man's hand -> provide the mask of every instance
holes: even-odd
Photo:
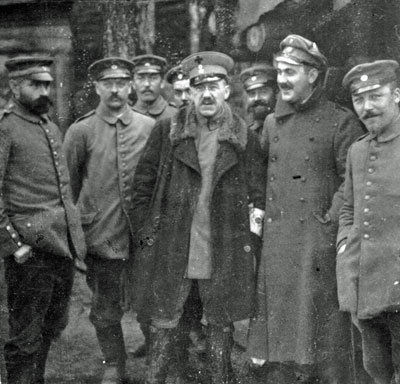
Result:
[[[14,256],[15,261],[20,264],[22,264],[26,262],[32,255],[32,248],[28,245],[24,244],[13,254]]]

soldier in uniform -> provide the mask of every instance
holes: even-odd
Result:
[[[68,305],[73,283],[74,259],[85,257],[85,244],[79,214],[72,202],[67,165],[61,147],[61,135],[58,128],[48,117],[50,84],[54,80],[49,71],[54,59],[47,57],[29,57],[25,56],[7,60],[5,65],[9,73],[9,83],[13,98],[1,116],[0,127],[0,254],[4,258],[6,283],[8,288],[9,338],[4,345],[4,354],[9,384],[44,384],[45,365],[51,342],[58,337],[67,324],[68,316]]]
[[[343,79],[343,86],[350,90],[355,111],[368,130],[368,134],[362,137],[350,147],[347,159],[344,192],[344,201],[339,220],[337,267],[338,293],[340,309],[350,313],[353,321],[361,332],[364,367],[376,384],[400,384],[400,295],[399,286],[400,268],[399,257],[400,241],[399,234],[400,212],[400,176],[399,172],[400,152],[400,92],[396,75],[399,65],[395,60],[381,60],[358,65],[351,69]]]
[[[264,64],[258,64],[242,71],[239,77],[244,90],[244,102],[246,111],[248,115],[249,127],[261,136],[263,124],[266,116],[274,111],[276,100],[276,95],[278,90],[276,82],[276,71],[274,67]]]
[[[231,354],[233,322],[251,316],[254,309],[255,278],[254,271],[254,253],[250,237],[249,204],[262,209],[264,205],[264,171],[256,165],[263,160],[258,138],[255,133],[248,129],[244,121],[234,114],[227,102],[230,92],[228,73],[233,67],[233,60],[227,55],[217,52],[202,52],[188,57],[182,62],[185,72],[189,73],[194,101],[177,112],[172,118],[161,121],[153,131],[137,168],[134,185],[132,217],[137,218],[135,231],[138,243],[144,248],[143,257],[137,256],[133,270],[143,283],[138,288],[138,306],[145,305],[150,312],[152,331],[149,366],[146,377],[146,384],[165,383],[170,359],[175,342],[176,330],[183,312],[185,303],[193,286],[197,284],[203,305],[204,318],[207,323],[207,353],[210,384],[227,384],[232,382]],[[153,256],[144,251],[149,247]],[[157,185],[156,196],[152,198]]]
[[[264,224],[263,245],[258,280],[258,314],[251,326],[248,352],[255,362],[295,363],[295,370],[290,372],[294,376],[286,378],[289,383],[300,382],[347,383],[350,375],[350,322],[346,314],[339,312],[335,271],[335,240],[337,232],[339,212],[343,199],[339,187],[343,183],[347,151],[352,142],[362,134],[362,129],[356,117],[349,111],[327,100],[322,88],[327,62],[315,43],[299,35],[289,35],[280,43],[281,51],[274,57],[274,65],[277,70],[277,81],[280,91],[274,113],[266,117],[261,140],[268,159],[266,202]]]
[[[161,92],[164,87],[164,76],[167,64],[166,59],[155,55],[147,54],[134,57],[133,60],[134,66],[133,87],[137,95],[137,102],[132,106],[133,110],[151,117],[157,121],[170,117],[177,112],[177,108],[167,102],[161,94]]]
[[[179,109],[182,106],[186,106],[191,100],[191,93],[190,84],[189,80],[187,76],[183,71],[181,65],[179,65],[172,68],[167,72],[166,77],[166,81],[171,84],[173,91],[173,99],[170,103]]]
[[[71,176],[71,184],[74,202],[79,206],[88,249],[87,262],[87,283],[93,293],[93,300],[90,315],[90,319],[95,328],[100,348],[104,357],[105,368],[103,378],[103,384],[118,383],[124,379],[126,354],[121,324],[123,312],[121,308],[121,277],[128,260],[132,255],[131,223],[128,214],[131,208],[131,190],[135,169],[140,156],[154,125],[154,120],[131,109],[127,103],[131,87],[133,62],[117,57],[111,57],[94,62],[89,68],[89,73],[100,99],[98,107],[76,121],[68,130],[65,138],[64,147]]]

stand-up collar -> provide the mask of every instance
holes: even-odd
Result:
[[[160,95],[150,106],[139,99],[138,99],[133,108],[135,110],[143,114],[157,116],[159,115],[164,111],[168,104],[164,98]]]
[[[279,119],[280,118],[293,114],[307,110],[315,106],[324,96],[323,91],[321,87],[317,87],[306,101],[302,103],[294,104],[288,103],[282,100],[280,92],[277,101],[275,108],[275,117]]]
[[[124,111],[122,115],[116,116],[112,113],[111,113],[110,109],[105,106],[101,104],[96,108],[96,113],[100,118],[106,122],[111,125],[115,125],[119,119],[124,125],[128,125],[131,123],[132,119],[132,114],[130,109],[127,104]]]
[[[48,116],[45,114],[39,115],[35,114],[30,111],[23,105],[21,103],[14,99],[12,99],[7,105],[5,109],[11,111],[23,119],[33,123],[48,122],[49,120]]]

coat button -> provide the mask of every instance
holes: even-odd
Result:
[[[369,222],[366,221],[362,224],[364,224],[364,226],[369,226]]]
[[[272,197],[268,197],[268,201],[272,201],[274,199]]]
[[[7,225],[6,228],[7,231],[10,231],[11,230],[11,226]]]
[[[363,238],[364,236],[364,239],[368,239],[371,237],[367,234],[364,234]]]
[[[305,219],[304,218],[300,218],[299,221],[302,223],[304,223]]]
[[[270,178],[270,181],[274,181],[275,179],[274,175],[273,177],[272,175]]]
[[[302,177],[301,180],[304,184],[306,182],[306,178],[304,177]]]
[[[12,233],[11,236],[14,240],[17,236],[16,233]]]
[[[279,141],[279,137],[277,136],[275,136],[273,140],[274,140],[275,143]]]
[[[371,161],[375,161],[377,158],[375,155],[371,155],[370,158]]]
[[[154,243],[154,239],[150,238],[148,239],[147,240],[147,244],[148,246],[152,246]]]
[[[373,185],[372,184],[372,182],[371,181],[367,181],[366,185],[369,186]]]
[[[370,209],[368,208],[364,208],[364,213],[369,213],[370,211]]]
[[[32,225],[29,221],[26,225],[29,229]]]
[[[369,168],[368,171],[368,173],[373,173],[374,171],[374,169],[373,168]]]
[[[309,161],[310,159],[310,157],[309,156],[305,156],[305,161]]]
[[[302,196],[299,200],[302,202],[305,202],[305,198],[303,197]]]
[[[369,200],[370,199],[370,195],[366,195],[364,198],[365,200]]]
[[[269,223],[273,222],[272,221],[272,218],[268,218],[267,221]]]
[[[275,155],[271,157],[271,161],[274,162],[277,160],[277,155],[276,157]]]
[[[251,251],[251,247],[249,245],[245,245],[243,248],[246,253],[249,253]]]

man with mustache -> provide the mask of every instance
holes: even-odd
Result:
[[[151,343],[149,364],[145,384],[165,383],[169,365],[175,344],[176,331],[187,299],[193,286],[198,286],[203,306],[203,319],[207,324],[207,358],[208,382],[215,384],[228,384],[234,382],[230,356],[233,342],[232,335],[234,321],[247,318],[253,314],[255,286],[254,261],[255,256],[250,236],[249,213],[249,203],[261,211],[264,205],[264,172],[259,165],[263,160],[258,138],[232,110],[227,102],[230,92],[228,73],[233,67],[233,60],[225,54],[207,51],[194,54],[183,60],[182,67],[189,77],[194,101],[169,119],[159,122],[153,131],[137,168],[134,184],[132,218],[135,218],[135,230],[138,246],[144,251],[137,253],[133,270],[136,275],[136,307],[139,312],[144,308],[151,313]]]
[[[45,365],[51,344],[61,333],[68,323],[68,305],[73,283],[74,259],[85,257],[85,244],[78,212],[72,203],[67,166],[62,152],[60,131],[47,115],[50,105],[50,85],[53,80],[50,69],[54,58],[38,56],[24,56],[6,60],[5,65],[8,70],[12,99],[0,116],[0,256],[4,260],[9,316],[9,338],[3,346],[8,384],[37,384],[44,383]]]
[[[264,64],[258,64],[242,71],[239,77],[244,89],[244,101],[246,112],[248,113],[250,124],[250,128],[260,135],[262,130],[263,124],[266,116],[274,111],[276,100],[277,87],[276,82],[276,70],[271,66]]]
[[[343,86],[351,92],[352,100],[355,111],[368,130],[368,134],[362,137],[350,147],[347,159],[344,192],[344,204],[340,212],[339,231],[337,239],[337,269],[338,293],[340,309],[350,313],[353,321],[361,331],[364,367],[377,384],[400,384],[400,295],[399,286],[400,266],[399,259],[400,179],[399,174],[400,150],[400,90],[398,86],[397,73],[400,64],[392,60],[380,60],[358,65],[351,69],[343,79]]]
[[[88,250],[86,261],[87,267],[87,282],[94,295],[89,319],[94,325],[105,366],[102,384],[120,383],[124,380],[126,355],[121,323],[123,312],[121,308],[121,278],[128,261],[132,256],[132,224],[128,215],[131,208],[131,191],[135,169],[143,149],[154,125],[154,120],[132,110],[128,104],[128,97],[131,90],[132,71],[134,66],[131,61],[117,57],[111,57],[94,62],[89,68],[89,73],[100,99],[97,109],[78,119],[67,131],[64,144],[66,156],[71,175],[71,184],[74,201],[80,209]]]
[[[164,76],[167,64],[166,59],[155,55],[147,54],[134,57],[132,60],[134,64],[134,68],[133,87],[136,93],[138,99],[132,108],[135,111],[151,117],[157,121],[170,117],[177,112],[177,108],[167,102],[161,94],[161,92],[164,87]]]
[[[167,72],[166,77],[166,81],[171,84],[173,92],[173,101],[170,103],[178,108],[182,106],[186,106],[191,100],[191,91],[188,76],[182,72],[182,67],[179,65],[172,68]]]
[[[289,35],[280,44],[281,51],[274,57],[274,65],[277,71],[277,81],[280,91],[274,113],[267,116],[262,133],[261,141],[268,157],[266,204],[264,223],[263,246],[258,278],[258,313],[251,326],[248,352],[255,363],[261,364],[266,361],[282,364],[292,364],[294,369],[279,365],[280,372],[288,374],[285,378],[275,378],[276,382],[300,383],[348,383],[350,370],[350,320],[338,309],[335,270],[335,241],[342,198],[339,188],[344,180],[346,154],[351,143],[363,133],[355,116],[349,111],[327,100],[322,89],[327,62],[315,43],[299,35]]]

